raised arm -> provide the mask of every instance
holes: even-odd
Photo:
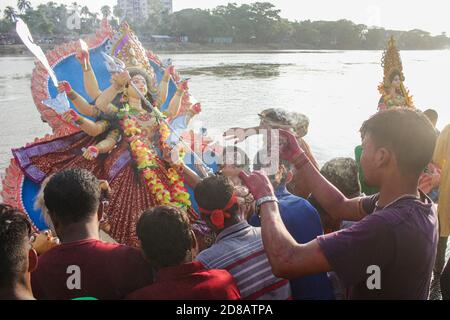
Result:
[[[178,114],[180,109],[183,96],[185,94],[185,90],[187,90],[187,81],[184,81],[178,86],[176,91],[174,95],[171,100],[167,109],[164,113],[170,118],[175,118]]]
[[[77,49],[76,58],[80,63],[82,67],[83,71],[83,77],[84,87],[88,95],[94,100],[99,97],[102,92],[99,88],[98,82],[92,68],[90,61],[90,55],[88,50],[83,50],[80,48]]]
[[[249,137],[251,136],[260,134],[262,129],[264,129],[260,126],[255,126],[257,127],[243,128],[236,127],[228,129],[223,135],[226,141],[227,140],[235,140],[235,143],[243,142],[244,141]]]
[[[327,212],[335,219],[354,221],[358,221],[367,216],[361,205],[361,198],[348,199],[322,175],[312,163],[304,151],[300,146],[295,136],[291,133],[283,130],[279,130],[280,136],[286,140],[286,144],[283,150],[281,150],[280,157],[290,162],[295,165],[296,171],[294,182],[302,183],[306,183],[314,197],[323,208]]]
[[[266,175],[259,171],[249,174],[242,172],[240,173],[240,177],[250,190],[254,197],[260,214],[262,229],[262,236],[265,249],[270,263],[272,267],[272,271],[276,276],[291,279],[303,276],[317,273],[331,271],[331,266],[319,246],[316,239],[306,244],[299,244],[295,241],[286,228],[281,218],[272,185]]]
[[[173,71],[173,66],[169,66],[171,67],[166,68],[162,79],[159,85],[158,90],[158,94],[157,98],[156,105],[159,108],[164,104],[167,98],[169,81],[170,81],[170,77]]]

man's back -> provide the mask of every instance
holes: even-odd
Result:
[[[127,296],[127,299],[134,300],[235,300],[240,299],[239,291],[231,274],[225,270],[206,270],[200,262],[196,262],[184,264],[179,266],[164,268],[158,271],[156,277],[155,282],[149,286],[138,290]]]
[[[60,245],[40,256],[37,270],[32,273],[32,286],[34,295],[39,299],[70,299],[89,296],[101,299],[122,299],[130,292],[148,285],[152,280],[151,269],[142,256],[139,250],[128,246],[106,243],[99,240],[83,240]]]
[[[422,201],[407,196],[382,209],[376,211],[348,229],[319,238],[319,244],[332,267],[344,283],[351,288],[350,298],[357,299],[408,299],[427,300],[430,282],[436,254],[438,234],[436,210],[429,199],[424,197]],[[364,199],[363,204],[366,212],[372,212],[377,196]]]
[[[197,256],[197,260],[203,263],[207,269],[224,269],[230,272],[234,277],[241,294],[242,299],[254,300],[258,299],[271,300],[284,300],[290,298],[290,288],[288,280],[278,278],[274,276],[267,258],[262,241],[260,228],[251,227],[245,220],[226,229],[220,233],[214,245]]]

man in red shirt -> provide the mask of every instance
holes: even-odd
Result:
[[[55,247],[40,256],[38,267],[32,274],[32,287],[35,297],[39,299],[70,299],[84,297],[94,297],[98,299],[122,299],[129,293],[150,283],[152,279],[150,268],[138,249],[122,245],[106,243],[99,240],[99,221],[102,215],[98,211],[101,193],[100,184],[96,177],[88,171],[79,169],[73,169],[59,172],[50,179],[44,190],[44,198],[45,204],[57,234],[62,244]]]
[[[137,225],[137,234],[142,246],[142,250],[153,268],[157,270],[156,277],[154,283],[131,294],[126,298],[132,300],[233,300],[240,299],[240,293],[231,274],[224,270],[206,270],[201,262],[193,261],[198,251],[197,241],[195,235],[190,226],[189,220],[184,212],[176,208],[161,206],[149,210],[142,215]]]

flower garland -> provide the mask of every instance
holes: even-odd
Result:
[[[137,121],[131,116],[135,113],[127,103],[118,114],[123,131],[129,142],[132,154],[137,164],[137,168],[141,173],[147,185],[151,190],[159,205],[168,205],[186,208],[191,206],[190,197],[186,189],[178,171],[174,167],[170,167],[166,172],[167,182],[163,182],[158,175],[157,170],[162,167],[158,160],[158,156],[156,152],[143,142],[142,131]],[[159,125],[159,139],[161,150],[169,147],[166,142],[170,135],[170,130],[162,121]]]

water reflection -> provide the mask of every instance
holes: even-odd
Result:
[[[187,75],[192,76],[203,75],[220,77],[229,78],[272,78],[280,76],[280,68],[285,66],[287,67],[293,64],[265,63],[249,63],[227,64],[222,63],[216,66],[201,67],[195,68],[188,68],[180,70],[181,73]]]

